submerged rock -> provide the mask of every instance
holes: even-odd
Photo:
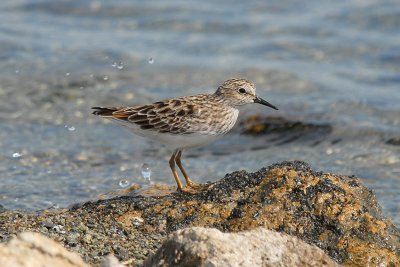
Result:
[[[315,145],[324,140],[326,140],[326,136],[332,132],[332,126],[325,124],[316,124],[297,121],[291,121],[281,117],[266,117],[258,115],[250,116],[242,120],[239,124],[239,129],[240,133],[250,135],[265,135],[268,139],[268,143],[272,143],[277,145],[281,145],[297,141],[307,142],[311,145]],[[336,140],[337,142],[341,140]]]
[[[339,266],[320,249],[296,238],[288,235],[260,228],[251,231],[247,231],[236,233],[224,233],[215,229],[194,227],[174,232],[163,244],[158,250],[154,256],[146,260],[144,267],[161,266],[165,267],[174,266],[178,267],[203,266],[235,266],[250,267],[257,266],[270,267],[285,266],[290,267],[295,266],[312,267],[322,266],[329,267]]]
[[[212,227],[224,232],[237,232],[262,227],[295,236],[310,244],[318,246],[337,262],[350,266],[400,266],[400,234],[392,222],[384,217],[373,193],[363,186],[359,178],[312,171],[305,162],[283,162],[253,173],[240,171],[229,174],[214,184],[206,191],[191,195],[176,192],[161,196],[126,196],[86,203],[70,209],[43,211],[37,214],[23,214],[11,211],[0,213],[0,237],[3,241],[9,239],[13,234],[28,230],[39,231],[54,239],[63,243],[66,247],[78,252],[90,263],[99,264],[103,256],[112,253],[123,263],[130,265],[139,265],[150,255],[156,251],[169,233],[181,229],[195,226]],[[59,227],[48,227],[48,225],[58,225]]]
[[[387,139],[386,144],[397,146],[400,146],[400,138],[392,138],[388,140]]]

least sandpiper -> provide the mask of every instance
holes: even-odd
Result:
[[[173,149],[173,153],[169,161],[170,168],[180,191],[189,192],[196,191],[205,187],[193,183],[187,174],[181,163],[181,158],[183,150],[187,148],[198,147],[206,144],[220,137],[232,129],[238,117],[239,112],[238,107],[251,103],[258,103],[269,107],[278,110],[278,108],[256,95],[256,89],[254,84],[245,79],[230,79],[221,84],[214,94],[201,94],[190,96],[185,96],[161,101],[145,105],[129,107],[93,107],[95,115],[111,119],[129,128],[134,133],[140,136],[146,137],[164,144]],[[186,188],[182,185],[175,167],[175,163],[177,164],[186,181]]]

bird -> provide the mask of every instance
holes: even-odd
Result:
[[[206,185],[197,184],[192,181],[182,165],[181,159],[183,150],[191,148],[203,146],[221,137],[232,129],[238,119],[239,111],[239,107],[248,104],[257,103],[278,110],[278,108],[257,95],[255,85],[247,79],[239,78],[233,78],[226,81],[219,85],[216,91],[211,94],[204,93],[195,95],[178,97],[143,105],[133,106],[105,107],[92,107],[93,114],[105,118],[110,119],[121,125],[126,127],[135,134],[152,140],[165,145],[173,151],[169,161],[169,165],[173,176],[177,185],[177,190],[188,193],[196,192],[205,189]],[[177,165],[186,182],[186,186],[183,186],[175,166]]]

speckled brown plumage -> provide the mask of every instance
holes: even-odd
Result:
[[[201,133],[215,135],[223,134],[230,130],[232,123],[226,123],[236,119],[236,109],[235,109],[224,104],[222,99],[213,95],[201,94],[193,96],[183,97],[161,101],[146,105],[131,107],[94,107],[93,114],[105,117],[110,117],[114,119],[121,120],[137,125],[142,130],[156,131],[160,133],[179,134],[184,134]],[[214,116],[215,112],[220,116]]]
[[[93,107],[93,114],[112,119],[129,128],[136,134],[155,140],[173,148],[175,151],[172,156],[169,163],[179,190],[185,191],[180,181],[175,168],[175,162],[184,176],[188,187],[191,188],[196,188],[187,175],[181,163],[181,158],[183,149],[192,147],[201,146],[214,140],[218,137],[228,132],[234,125],[238,116],[238,107],[250,103],[259,103],[277,109],[277,108],[266,101],[256,96],[254,84],[244,79],[230,79],[221,84],[214,94],[201,94],[170,99],[140,106],[128,107]]]

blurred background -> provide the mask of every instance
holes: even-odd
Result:
[[[280,108],[278,112],[256,104],[243,108],[237,127],[226,137],[209,146],[185,152],[184,165],[196,182],[214,181],[235,170],[253,171],[283,160],[304,160],[316,170],[358,176],[375,192],[386,213],[400,226],[400,7],[399,1],[358,0],[342,1],[173,1],[105,1],[1,0],[0,5],[0,203],[4,208],[34,210],[52,207],[63,207],[136,184],[146,185],[153,181],[174,184],[167,162],[171,153],[157,144],[133,135],[126,130],[91,114],[90,107],[101,105],[137,105],[172,97],[214,91],[221,82],[232,77],[243,77],[251,80],[256,84],[259,95]],[[262,127],[253,127],[252,123],[261,123]]]

